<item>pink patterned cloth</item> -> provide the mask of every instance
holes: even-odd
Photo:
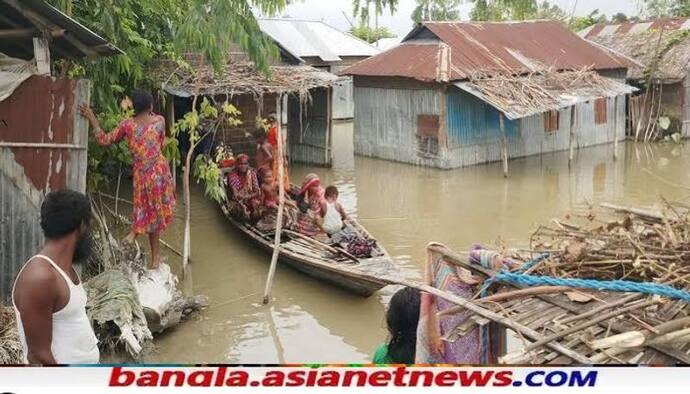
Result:
[[[495,363],[501,337],[496,327],[489,330],[486,354],[483,355],[482,342],[480,335],[480,329],[477,325],[466,335],[458,338],[452,342],[442,340],[444,336],[448,334],[456,327],[467,320],[472,314],[466,311],[444,316],[440,318],[436,314],[457,305],[428,293],[422,292],[421,298],[420,317],[417,336],[416,363],[480,364],[484,362]],[[427,260],[425,268],[425,283],[436,288],[463,298],[471,299],[481,284],[466,274],[461,274],[457,266],[444,261],[442,254],[436,252],[427,247]]]
[[[173,212],[176,201],[169,165],[162,153],[165,136],[165,122],[162,116],[157,116],[153,122],[147,125],[139,125],[132,119],[123,120],[113,131],[107,134],[100,130],[96,135],[96,140],[100,145],[107,146],[125,139],[133,158],[133,231],[138,234],[160,232],[164,231],[173,220]]]

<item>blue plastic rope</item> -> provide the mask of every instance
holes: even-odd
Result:
[[[621,280],[615,280],[607,281],[588,279],[566,278],[557,278],[546,276],[538,276],[512,273],[506,271],[502,271],[493,276],[494,281],[508,282],[519,285],[528,286],[538,286],[542,285],[557,286],[561,286],[620,292],[631,292],[656,295],[679,299],[690,302],[690,292],[680,290],[664,284],[648,283],[644,283]]]
[[[531,260],[528,261],[521,266],[516,272],[521,273],[531,268],[538,263],[549,257],[551,255],[548,253],[544,253],[540,255],[539,255]]]
[[[529,269],[538,263],[549,257],[550,255],[549,253],[545,253],[535,257],[531,260],[529,260],[520,266],[521,267],[514,272],[521,273]],[[493,276],[486,279],[480,292],[481,297],[485,297],[488,295],[487,291],[490,286],[498,280]]]

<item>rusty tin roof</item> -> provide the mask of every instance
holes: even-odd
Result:
[[[448,81],[467,79],[476,74],[489,74],[503,72],[523,74],[544,67],[566,70],[589,67],[600,70],[604,69],[627,68],[632,65],[628,59],[593,45],[570,31],[560,23],[551,21],[528,21],[524,22],[427,22],[417,26],[405,37],[400,45],[356,64],[343,71],[345,75],[407,77],[423,81],[444,80],[445,75]],[[444,61],[444,44],[448,47],[449,61]],[[438,72],[445,68],[448,73]]]

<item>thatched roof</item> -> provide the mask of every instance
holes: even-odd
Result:
[[[296,93],[303,94],[314,88],[331,86],[338,77],[328,72],[304,65],[277,64],[270,67],[271,75],[268,79],[255,68],[254,64],[244,59],[231,58],[220,74],[215,73],[211,67],[192,62],[190,67],[182,66],[170,61],[162,62],[155,68],[154,73],[161,84],[163,90],[175,96],[184,97],[192,96],[197,90],[200,95],[233,95],[250,94],[256,96],[278,93]],[[196,80],[198,74],[201,79]]]
[[[552,69],[547,69],[526,75],[514,75],[500,74],[488,76],[474,76],[468,81],[458,82],[454,84],[460,88],[488,103],[502,112],[510,119],[518,119],[552,110],[557,110],[571,106],[578,103],[592,100],[601,97],[612,97],[631,93],[637,89],[633,87],[601,76],[594,71],[587,69],[568,71],[559,71]]]
[[[628,79],[640,80],[645,78],[645,69],[656,68],[652,74],[654,79],[663,81],[674,82],[683,79],[690,68],[690,32],[683,30],[672,30],[668,31],[652,30],[648,30],[639,32],[623,34],[599,35],[587,38],[590,40],[635,59],[646,67],[631,67],[628,71]]]

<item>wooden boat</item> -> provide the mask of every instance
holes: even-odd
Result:
[[[396,275],[398,271],[389,255],[383,247],[377,243],[371,257],[358,259],[343,253],[300,234],[289,231],[283,230],[279,253],[280,261],[299,271],[324,282],[337,286],[358,295],[368,297],[391,282],[384,278]],[[275,231],[263,232],[252,225],[238,221],[231,216],[226,204],[220,203],[221,208],[228,221],[266,251],[273,251]],[[350,221],[360,233],[373,238],[364,228],[355,221]]]

